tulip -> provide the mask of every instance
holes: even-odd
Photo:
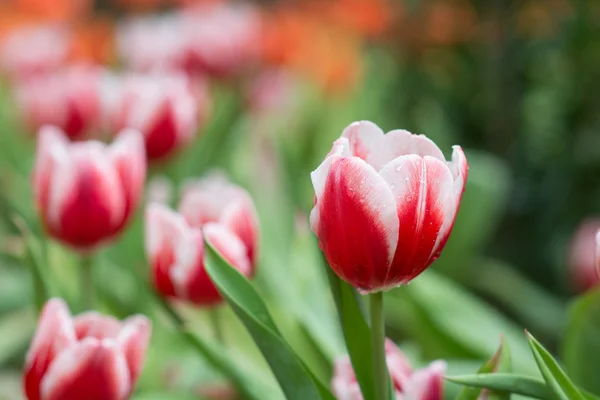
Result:
[[[81,251],[87,252],[121,232],[130,218],[137,205],[142,192],[146,169],[143,144],[141,134],[133,130],[124,130],[117,137],[113,144],[109,146],[96,141],[69,143],[63,132],[55,127],[43,127],[40,132],[33,179],[34,194],[40,216],[45,229],[52,237]]]
[[[209,109],[207,87],[201,82],[197,82],[198,86],[192,88],[191,83],[183,75],[135,75],[125,78],[117,104],[114,108],[113,121],[115,131],[125,128],[132,128],[140,131],[144,136],[147,158],[151,160],[163,159],[192,140],[198,128],[206,119]]]
[[[120,54],[125,60],[130,69],[142,72],[149,72],[182,69],[186,55],[188,42],[184,33],[182,22],[179,12],[158,16],[133,18],[121,23],[117,32],[117,42]]]
[[[191,226],[201,227],[208,223],[217,223],[222,225],[239,237],[246,248],[247,256],[252,266],[251,276],[254,272],[256,262],[259,233],[257,213],[250,195],[242,188],[227,181],[225,177],[216,172],[203,179],[189,182],[185,185],[179,207],[180,211]]]
[[[386,362],[393,385],[395,394],[395,399],[400,400],[404,399],[417,400],[443,400],[443,378],[446,368],[446,363],[440,360],[435,361],[425,368],[413,370],[407,358],[392,341],[386,339],[385,348]],[[331,384],[334,396],[339,400],[362,400],[363,397],[349,358],[345,356],[335,361],[334,374]]]
[[[600,229],[600,218],[588,218],[581,223],[571,240],[568,257],[568,267],[572,285],[579,292],[584,292],[596,286],[600,280],[598,273],[598,261],[599,263],[598,253],[597,234]]]
[[[75,66],[60,72],[33,77],[18,84],[16,88],[17,103],[24,120],[29,124],[32,131],[38,131],[43,125],[54,125],[59,127],[67,134],[70,139],[80,139],[87,134],[99,128],[100,112],[99,82],[100,71],[95,68],[80,66]]]
[[[71,37],[67,30],[57,25],[38,25],[30,27],[21,28],[10,33],[5,40],[0,52],[0,68],[10,76],[19,79],[26,79],[37,75],[55,71],[66,61],[71,45]]]
[[[182,19],[188,40],[186,67],[188,71],[223,78],[238,74],[259,58],[258,54],[260,39],[260,21],[257,12],[249,6],[225,4],[215,4],[213,5],[201,5],[187,9],[183,12]],[[228,32],[224,36],[222,32]]]
[[[252,270],[246,247],[239,237],[225,226],[214,222],[203,225],[202,229],[190,226],[183,216],[158,203],[154,203],[148,206],[146,213],[146,250],[152,271],[153,282],[157,292],[164,297],[178,299],[202,306],[208,307],[217,305],[222,302],[221,296],[205,269],[204,262],[204,244],[203,233],[210,242],[227,261],[244,275],[249,276]]]
[[[464,153],[459,146],[454,146],[452,161],[447,162],[439,148],[428,138],[397,129],[386,134],[376,125],[368,121],[354,122],[347,127],[323,162],[311,175],[315,193],[315,204],[310,217],[311,226],[330,265],[337,275],[363,293],[379,292],[410,282],[438,258],[451,232],[467,179],[468,167]]]
[[[112,317],[93,312],[89,312],[72,317],[66,304],[61,299],[50,299],[43,308],[35,335],[26,357],[24,379],[24,390],[28,400],[125,400],[129,398],[142,369],[151,334],[151,322],[145,317],[140,315],[131,317],[121,322]]]

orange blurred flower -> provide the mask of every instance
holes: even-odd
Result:
[[[442,45],[450,45],[470,40],[475,32],[476,24],[476,15],[472,5],[465,1],[439,1],[428,3],[425,8],[423,18],[423,26],[425,27],[424,38],[427,42]]]
[[[86,21],[74,28],[74,42],[71,56],[71,60],[79,62],[85,61],[97,64],[111,64],[115,59],[115,42],[114,23],[108,18],[98,17],[94,19]]]
[[[309,9],[315,15],[319,15],[328,20],[328,22],[350,30],[358,35],[366,37],[379,37],[389,28],[394,18],[395,12],[389,0],[314,0],[305,4],[305,8]]]
[[[56,21],[60,22],[67,21],[72,21],[86,14],[90,11],[92,3],[91,0],[6,0],[7,6],[16,12],[33,18],[37,18],[49,21]]]
[[[362,41],[359,36],[332,23],[321,14],[314,13],[309,10],[296,8],[282,8],[272,11],[266,15],[264,21],[263,54],[265,61],[270,64],[287,66],[315,80],[327,90],[333,92],[343,90],[353,86],[360,76],[362,71],[361,48]]]

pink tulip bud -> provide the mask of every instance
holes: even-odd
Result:
[[[13,31],[9,34],[0,50],[0,69],[4,70],[9,76],[20,80],[57,70],[65,62],[71,47],[71,38],[67,30],[57,25],[36,25]]]
[[[423,135],[414,135],[404,130],[395,130],[386,134],[371,121],[354,122],[346,128],[324,161],[311,175],[315,193],[315,205],[310,215],[311,226],[331,267],[338,276],[364,293],[382,291],[410,282],[438,258],[451,232],[467,179],[468,167],[464,153],[458,145],[454,147],[452,161],[447,162],[439,148]]]
[[[145,142],[147,156],[149,160],[163,159],[191,141],[194,137],[199,126],[205,122],[209,111],[208,90],[203,81],[193,82],[198,85],[193,87],[189,80],[182,75],[132,75],[124,79],[120,93],[116,102],[113,106],[113,118],[114,130],[126,128],[133,128],[143,133]]]
[[[100,70],[96,68],[85,66],[75,66],[58,72],[37,76],[21,82],[16,87],[17,102],[24,120],[29,124],[32,131],[38,131],[43,125],[53,125],[59,127],[72,139],[78,139],[99,128],[100,112],[99,82]]]
[[[413,370],[407,358],[389,338],[386,342],[386,359],[389,372],[395,391],[395,400],[407,399],[414,400],[443,400],[443,378],[446,368],[446,362],[438,360],[421,369]],[[349,357],[345,356],[336,361],[332,383],[333,393],[338,400],[363,400],[359,384],[354,373]]]
[[[204,244],[203,233],[210,242],[223,257],[243,274],[249,277],[251,270],[251,265],[247,255],[247,249],[239,237],[225,226],[217,223],[206,223],[202,229],[193,227],[188,224],[183,216],[162,205],[155,203],[148,206],[146,213],[146,250],[152,270],[153,280],[156,290],[163,296],[169,298],[175,298],[191,302],[200,306],[213,306],[221,303],[222,299],[217,289],[214,285],[204,267]]]
[[[112,317],[90,312],[72,317],[66,304],[61,299],[53,299],[47,302],[41,314],[37,330],[26,358],[24,378],[24,389],[28,400],[124,400],[129,398],[141,371],[151,334],[151,323],[145,316],[133,316],[121,322]]]
[[[206,178],[188,182],[184,187],[179,209],[190,225],[197,227],[201,227],[208,223],[219,223],[238,236],[247,249],[247,256],[251,263],[252,267],[251,275],[254,275],[259,237],[258,216],[253,202],[248,192],[238,186],[231,183],[222,175],[218,173],[213,173]]]
[[[600,218],[588,218],[581,223],[571,240],[568,258],[568,265],[572,284],[577,291],[582,292],[586,291],[596,286],[600,280],[598,273],[599,256],[598,241],[598,233],[600,229]]]
[[[38,210],[45,228],[51,236],[82,251],[88,251],[118,234],[129,220],[137,205],[142,192],[146,169],[143,144],[141,134],[133,130],[125,130],[119,134],[113,144],[109,146],[96,141],[70,143],[60,129],[48,126],[41,129],[39,137],[33,180],[34,192]]]

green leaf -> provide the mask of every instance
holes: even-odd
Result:
[[[534,398],[551,400],[555,398],[544,381],[540,379],[516,374],[502,373],[488,373],[486,374],[465,375],[446,377],[446,380],[459,384],[476,387],[508,392]],[[597,400],[600,398],[592,394],[582,390],[581,392],[586,400]]]
[[[334,400],[333,396],[326,386],[316,379],[284,340],[276,326],[265,304],[251,283],[235,269],[228,264],[213,248],[207,241],[205,258],[207,271],[224,298],[238,316],[250,333],[270,366],[287,399],[294,400],[317,399]]]
[[[600,368],[600,286],[576,300],[569,311],[567,327],[562,344],[561,354],[570,377],[578,385],[592,392],[600,394],[600,380],[597,372]]]
[[[356,377],[361,389],[364,399],[371,399],[375,397],[374,377],[372,365],[371,331],[365,319],[364,314],[356,292],[350,285],[343,281],[327,266],[327,269],[330,281],[330,285],[337,309],[345,341]]]
[[[232,359],[228,357],[227,351],[218,344],[214,342],[209,342],[199,335],[196,335],[188,331],[184,334],[189,343],[193,345],[201,354],[203,354],[208,362],[226,374],[232,381],[240,392],[249,399],[260,400],[273,400],[278,399],[280,395],[277,390],[252,377],[247,371],[243,371]]]
[[[448,381],[468,386],[491,389],[492,390],[508,392],[534,398],[546,400],[552,400],[552,394],[548,389],[544,381],[539,379],[521,375],[504,373],[488,373],[484,374],[466,375],[446,377]]]
[[[29,229],[26,224],[25,221],[20,218],[15,218],[14,222],[20,231],[25,243],[25,250],[23,258],[23,262],[29,267],[32,275],[33,283],[34,303],[38,311],[40,311],[49,297],[49,292],[46,281],[45,272],[42,246]]]
[[[496,353],[485,363],[481,367],[478,371],[478,374],[502,372],[500,373],[510,372],[512,371],[510,349],[502,336],[500,346]],[[481,388],[465,387],[459,395],[457,400],[477,400],[482,392]],[[510,397],[504,392],[493,392],[488,395],[488,398],[492,397],[495,398],[505,398]]]
[[[3,315],[0,321],[0,365],[4,365],[5,363],[25,350],[34,332],[36,323],[34,310],[30,307],[25,309],[19,310]]]
[[[537,369],[529,354],[527,342],[523,337],[522,330],[505,316],[457,284],[433,271],[426,271],[406,287],[389,292],[390,301],[385,300],[390,306],[388,316],[394,327],[406,332],[412,338],[423,346],[425,350],[437,350],[427,355],[436,358],[443,357],[486,358],[497,349],[497,337],[502,334],[512,350],[512,362],[514,370],[522,373],[535,374]],[[423,331],[423,327],[405,322],[400,312],[417,319],[415,320],[433,331]],[[443,341],[443,346],[436,341]]]
[[[535,359],[546,382],[549,388],[557,399],[566,400],[582,400],[585,398],[579,390],[561,368],[552,356],[532,335],[527,332],[530,346]]]

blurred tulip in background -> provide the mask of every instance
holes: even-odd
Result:
[[[72,317],[66,304],[61,299],[51,299],[45,306],[41,314],[36,333],[26,358],[24,386],[28,400],[124,400],[129,398],[142,369],[151,334],[151,322],[144,316],[133,316],[121,322],[113,317],[91,312]]]
[[[48,126],[41,129],[33,178],[33,184],[38,211],[47,231],[52,237],[77,249],[84,251],[90,250],[120,233],[135,211],[143,189],[146,171],[146,165],[141,134],[133,130],[123,130],[110,146],[94,141],[70,143],[61,130],[55,127]]]

